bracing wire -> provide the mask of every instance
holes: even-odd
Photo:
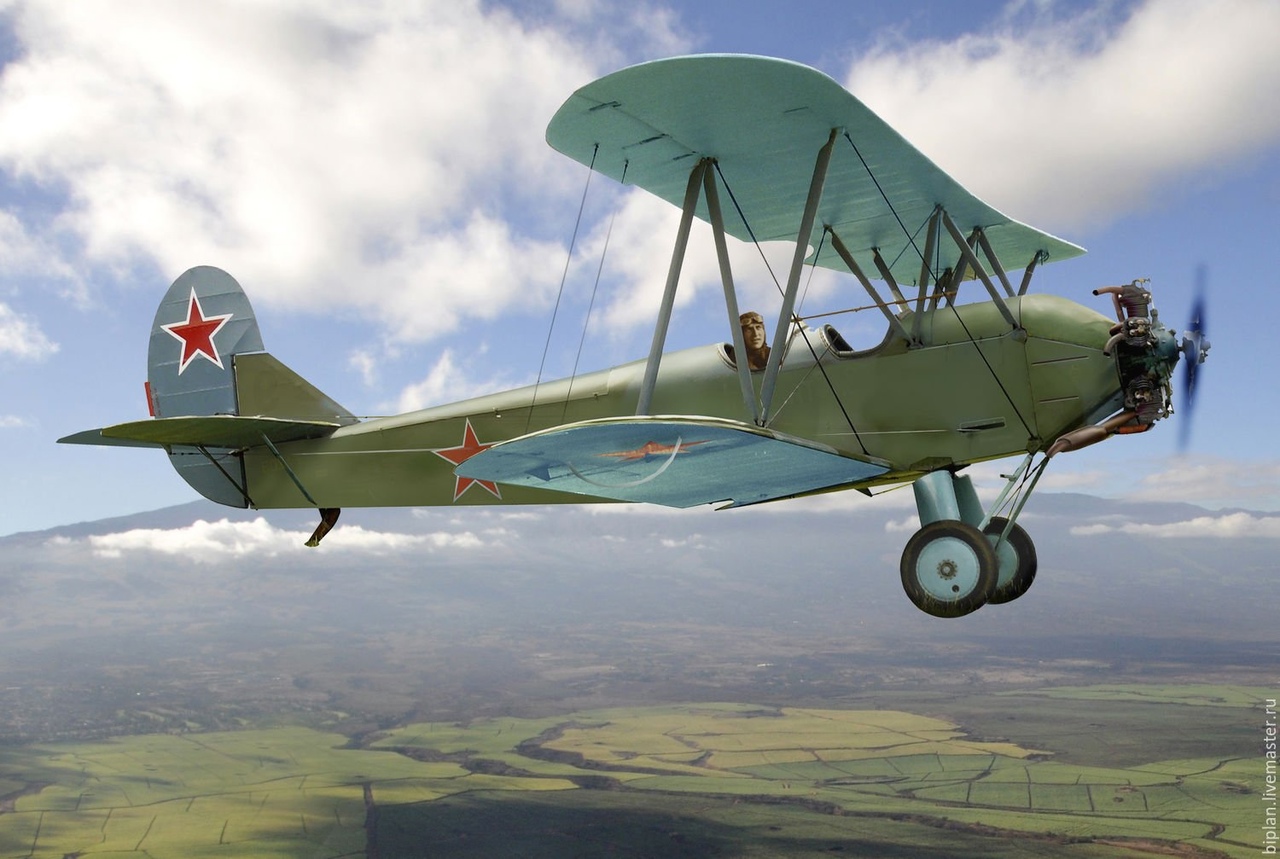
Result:
[[[1028,484],[1034,485],[1047,467],[1050,461],[1050,457],[1044,457],[1037,465],[1032,468],[1027,469],[1019,480],[1017,488],[1005,501],[999,510],[992,511],[992,515],[1003,515],[1016,506],[1017,502],[1027,491]]]
[[[808,337],[801,333],[801,338],[805,343],[813,359],[844,418],[864,454],[868,451],[859,434],[821,359]],[[780,293],[784,291],[776,275],[773,271],[759,241],[721,170],[718,162],[713,162],[722,184],[725,188],[733,205]],[[800,317],[793,312],[791,321],[798,325],[801,321]],[[783,412],[781,407],[773,415],[774,421]],[[774,343],[774,348],[782,348],[786,345]],[[825,242],[825,229],[820,242]],[[786,405],[790,397],[782,405]]]
[[[607,229],[592,291],[584,321],[579,343],[562,412],[561,421],[563,424],[567,416],[567,411],[584,346],[590,321],[602,276],[605,261],[610,242],[616,214],[616,209],[611,215]],[[626,174],[629,166],[629,162],[624,162],[622,174],[619,180],[620,184],[625,184]]]
[[[796,306],[795,319],[800,322],[803,318],[800,313],[800,309],[804,306],[806,298],[816,272],[817,268],[816,264],[810,266],[809,275],[806,281],[803,293],[800,296]],[[828,231],[823,229],[819,241],[818,247],[813,257],[815,261],[819,258],[825,245],[826,236]]]
[[[927,260],[916,244],[915,237],[907,228],[860,151],[846,130],[843,136],[847,140],[901,229],[919,258],[930,268],[930,275],[936,283],[937,277],[933,261]],[[961,327],[1017,417],[1030,437],[1035,435],[1007,389],[963,319],[954,303],[949,304]]]
[[[712,161],[722,185],[726,190],[733,205],[739,217],[747,231],[779,293],[783,294],[784,290],[776,274],[772,269],[767,257],[764,253],[761,245],[743,211],[732,189],[722,171],[718,161]]]
[[[543,375],[556,320],[581,223],[596,158],[599,148],[597,143],[594,148],[575,223],[553,311],[531,400],[525,428],[526,434],[530,429],[539,386]]]

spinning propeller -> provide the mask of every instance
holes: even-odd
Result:
[[[1195,297],[1188,323],[1188,330],[1184,331],[1180,348],[1184,361],[1181,390],[1182,400],[1185,409],[1184,418],[1180,423],[1179,448],[1184,451],[1188,442],[1196,395],[1199,366],[1204,362],[1211,347],[1207,334],[1205,307],[1205,293],[1206,271],[1202,264],[1197,268]]]

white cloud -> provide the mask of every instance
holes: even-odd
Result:
[[[1200,455],[1171,457],[1154,465],[1158,470],[1142,476],[1135,487],[1125,494],[1126,499],[1140,501],[1159,501],[1182,500],[1210,507],[1245,505],[1270,509],[1280,508],[1280,461],[1272,459],[1237,460],[1221,457]]]
[[[504,512],[499,513],[499,518],[504,521],[518,522],[523,521],[537,522],[543,520],[544,516],[540,513],[528,511]]]
[[[378,380],[378,360],[374,354],[368,350],[361,349],[352,351],[348,358],[348,366],[357,371],[366,386],[373,386]]]
[[[707,546],[701,534],[694,533],[680,539],[667,537],[660,538],[659,543],[663,548],[670,549],[686,549],[699,550],[706,549]]]
[[[610,235],[608,222],[601,223],[584,241],[575,259],[581,266],[596,265],[604,254],[604,277],[611,282],[601,316],[603,324],[612,331],[652,326],[662,300],[681,213],[675,206],[644,191],[635,188],[621,198]],[[795,245],[783,242],[762,243],[760,247],[728,236],[727,243],[740,311],[755,310],[765,315],[769,340],[774,338],[773,324],[780,303],[781,285],[786,283]],[[700,296],[713,294],[718,314],[723,314],[721,274],[709,224],[695,219],[683,263],[674,306],[686,309]],[[834,271],[807,269],[803,274],[806,298],[820,298],[839,288],[849,288]],[[714,336],[730,340],[727,317],[716,314]]]
[[[175,529],[136,529],[120,533],[89,536],[88,541],[96,556],[118,558],[127,553],[149,551],[170,555],[180,555],[197,562],[208,562],[253,554],[273,557],[283,552],[290,552],[303,543],[308,535],[298,532],[286,532],[269,524],[266,519],[260,517],[250,522],[231,522],[225,519],[217,522],[198,521],[187,527]]]
[[[513,387],[513,383],[506,379],[492,378],[482,381],[469,377],[467,370],[475,355],[468,355],[460,363],[453,349],[444,349],[425,378],[404,388],[399,395],[396,408],[400,414],[446,403],[454,402]],[[477,355],[485,353],[482,346],[475,350]]]
[[[626,330],[637,325],[652,325],[662,299],[674,242],[680,220],[680,211],[666,202],[642,190],[634,189],[621,198],[604,262],[604,277],[621,284],[610,289],[600,317],[607,328]],[[676,297],[676,307],[686,307],[710,283],[712,275],[719,278],[709,226],[697,220],[692,231]],[[604,223],[584,242],[579,257],[585,261],[600,261],[609,224]]]
[[[59,347],[45,335],[36,322],[23,315],[19,314],[6,304],[0,301],[0,356],[6,355],[20,359],[36,361],[41,360],[57,352]]]
[[[486,544],[477,536],[471,532],[467,531],[462,533],[436,532],[427,535],[422,539],[435,548],[456,548],[469,549],[482,547]],[[387,536],[394,536],[408,538],[408,535],[383,535]]]
[[[471,532],[454,533],[442,532],[420,535],[372,531],[356,526],[342,526],[327,538],[321,549],[309,549],[303,545],[309,535],[303,532],[287,531],[271,525],[265,518],[260,517],[248,522],[232,522],[225,519],[214,522],[200,520],[187,527],[168,529],[137,529],[113,534],[89,536],[87,541],[96,557],[119,558],[131,553],[148,552],[181,557],[197,563],[207,563],[248,556],[271,557],[300,554],[305,552],[383,554],[416,549],[477,548],[485,544]]]
[[[22,417],[11,415],[0,415],[0,429],[4,429],[25,428],[31,426],[30,422]]]
[[[211,1],[196,8],[155,0],[128,0],[106,6],[33,0],[11,12],[22,50],[0,80],[0,166],[29,182],[69,195],[55,229],[76,238],[91,263],[112,267],[147,261],[174,275],[194,263],[224,265],[265,301],[305,303],[308,307],[359,306],[387,326],[393,338],[424,341],[470,318],[491,318],[507,306],[544,303],[564,261],[561,245],[535,235],[543,205],[558,212],[581,171],[542,141],[544,125],[564,97],[597,72],[587,50],[608,53],[608,46],[579,46],[551,26],[526,24],[507,11],[475,2],[358,5],[280,0],[251,4]],[[503,221],[506,213],[524,216],[524,234]]]
[[[405,388],[400,394],[397,408],[399,412],[410,412],[455,399],[454,393],[462,389],[454,363],[452,350],[445,349],[424,379]]]
[[[614,503],[589,503],[584,505],[583,510],[590,516],[622,516],[626,517],[637,516],[667,517],[674,516],[704,515],[708,512],[714,512],[712,508],[706,505],[689,508],[675,508],[656,504],[640,503],[618,502]]]
[[[920,522],[918,516],[912,515],[899,520],[889,520],[885,525],[885,531],[892,534],[913,533],[920,528]]]
[[[1189,520],[1165,524],[1125,523],[1116,525],[1100,523],[1070,528],[1073,536],[1092,536],[1110,533],[1119,533],[1161,538],[1257,538],[1280,539],[1280,516],[1258,516],[1243,512],[1196,517]]]
[[[74,269],[62,259],[53,244],[31,233],[18,216],[11,211],[0,211],[0,281],[14,281],[20,279],[33,279],[50,281],[61,285],[78,294],[82,285]]]
[[[1031,20],[1012,20],[995,34],[968,34],[948,42],[885,45],[852,65],[846,85],[890,124],[974,192],[1015,217],[1058,228],[1075,227],[1145,207],[1161,185],[1184,180],[1188,171],[1212,170],[1280,140],[1280,112],[1263,109],[1280,85],[1280,55],[1274,48],[1274,34],[1280,31],[1280,5],[1268,0],[1163,0],[1138,4],[1118,26],[1107,3],[1055,19],[1051,13]]]

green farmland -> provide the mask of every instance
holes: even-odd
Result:
[[[952,856],[1256,856],[1261,848],[1261,758],[1237,753],[1173,759],[1159,757],[1157,738],[1127,744],[1128,760],[1068,762],[1071,736],[1044,731],[1038,742],[975,738],[975,731],[942,717],[897,709],[776,708],[738,703],[595,710],[537,719],[499,718],[408,725],[355,743],[345,736],[301,727],[126,737],[106,742],[0,748],[0,855],[18,857],[377,857],[510,855],[514,843],[522,856],[663,855],[795,855]],[[1246,724],[1260,713],[1261,690],[1238,687],[1107,687],[1048,688],[1019,694],[1018,707],[1087,701],[1101,718],[1122,719],[1136,707],[1159,707],[1157,731],[1187,732],[1209,705]],[[1003,712],[999,696],[985,696],[993,712]]]

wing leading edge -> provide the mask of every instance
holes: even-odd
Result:
[[[825,446],[747,424],[713,417],[615,417],[565,425],[500,443],[466,460],[455,472],[462,477],[623,501],[644,502],[679,508],[728,501],[741,506],[864,481],[887,472],[888,466],[877,461],[851,458]]]
[[[746,55],[701,55],[660,60],[623,69],[580,88],[564,103],[549,124],[546,137],[551,147],[610,177],[641,187],[681,207],[690,171],[701,158],[712,158],[748,223],[726,212],[726,232],[744,240],[795,240],[816,154],[834,129],[839,129],[818,217],[839,234],[859,264],[872,271],[872,249],[878,248],[898,283],[917,284],[921,260],[899,222],[918,234],[940,205],[962,229],[982,228],[996,255],[1010,266],[1025,267],[1033,258],[1056,261],[1083,254],[1083,248],[1011,219],[968,192],[833,79],[814,69],[790,61]],[[837,252],[826,243],[812,263],[847,272]],[[697,214],[708,219],[704,202]]]

